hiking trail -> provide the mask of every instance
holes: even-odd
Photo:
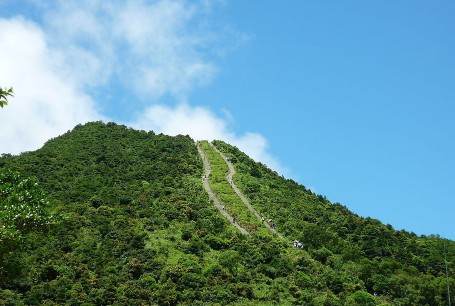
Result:
[[[233,217],[229,215],[227,211],[222,207],[224,206],[220,200],[215,195],[208,181],[211,171],[211,167],[208,159],[205,153],[197,141],[196,142],[197,149],[203,161],[204,167],[204,177],[202,181],[204,188],[209,196],[209,199],[213,200],[213,204],[217,207],[220,213],[234,226],[243,234],[250,235],[250,233],[243,228],[237,223],[235,222]]]
[[[235,173],[235,169],[232,164],[221,151],[218,150],[213,144],[209,142],[209,143],[212,147],[223,159],[227,165],[229,170],[228,174],[227,174],[226,178],[233,189],[234,191],[248,209],[248,210],[256,216],[269,230],[281,238],[284,238],[280,233],[276,231],[276,229],[271,226],[268,222],[262,220],[262,216],[253,208],[249,201],[238,188],[235,184],[233,180],[233,177]]]

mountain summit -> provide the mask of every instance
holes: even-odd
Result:
[[[221,141],[195,142],[188,136],[169,136],[136,130],[112,123],[94,122],[76,126],[73,130],[47,142],[41,149],[16,156],[5,154],[0,158],[0,171],[16,171],[25,178],[34,177],[50,203],[50,209],[62,216],[60,221],[43,230],[24,234],[12,248],[0,247],[0,305],[293,305],[447,305],[448,297],[455,289],[455,242],[435,236],[427,237],[393,229],[377,220],[358,216],[339,203],[332,203],[322,196],[254,161],[235,147]],[[0,193],[0,208],[4,209],[4,192]]]

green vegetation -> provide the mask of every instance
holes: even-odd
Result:
[[[8,275],[15,273],[17,265],[16,259],[11,256],[13,252],[21,248],[25,235],[34,232],[45,231],[50,225],[59,223],[60,217],[48,209],[49,204],[44,195],[43,191],[33,179],[29,178],[23,178],[17,173],[10,171],[2,171],[0,174],[0,282],[8,281]]]
[[[339,293],[345,291],[350,277],[356,275],[362,290],[382,296],[387,300],[393,301],[393,305],[445,305],[447,300],[444,260],[444,245],[446,246],[450,273],[453,277],[455,270],[455,242],[437,237],[418,237],[412,233],[394,230],[391,225],[385,225],[375,219],[359,217],[338,203],[332,204],[324,197],[316,194],[291,180],[286,180],[260,163],[255,162],[236,148],[221,141],[214,141],[215,146],[227,156],[236,168],[235,183],[250,200],[254,207],[268,216],[272,216],[277,224],[277,229],[291,240],[297,239],[303,243],[305,249],[313,258],[337,271],[328,284],[332,292]],[[348,300],[358,300],[364,293],[359,293]],[[449,287],[455,288],[455,280],[452,276]],[[346,270],[346,276],[341,272]]]
[[[8,90],[8,88],[4,88],[0,87],[0,107],[4,108],[3,107],[8,104],[8,97],[10,96],[14,96],[13,88],[11,86]]]
[[[263,235],[270,236],[270,234],[257,218],[248,210],[233,190],[226,178],[228,171],[228,167],[222,157],[211,147],[207,141],[201,141],[200,144],[206,154],[212,168],[212,172],[209,178],[209,182],[216,195],[225,205],[226,209],[230,215],[235,217],[237,223],[251,233],[255,233],[259,235]]]
[[[0,305],[228,305],[447,305],[443,244],[446,243],[449,274],[453,276],[455,247],[454,242],[434,237],[418,237],[403,231],[397,231],[375,220],[358,217],[339,204],[333,204],[292,181],[286,180],[264,166],[253,161],[235,148],[221,142],[216,142],[217,147],[231,157],[236,169],[235,183],[251,200],[257,211],[275,220],[278,228],[290,241],[279,239],[267,230],[236,196],[225,177],[228,169],[220,155],[206,142],[200,143],[211,162],[212,172],[209,181],[218,196],[252,235],[244,236],[224,218],[210,202],[202,186],[203,163],[191,138],[181,135],[174,137],[131,129],[112,123],[94,122],[79,126],[59,137],[48,141],[41,149],[16,156],[5,154],[0,159],[1,218],[9,232],[18,233],[21,247],[10,247],[7,252],[1,249],[3,270],[0,280]],[[7,214],[19,206],[27,191],[34,195],[27,205],[41,216],[35,224],[25,209],[18,214]],[[294,238],[306,243],[303,251],[291,246]],[[454,288],[455,280],[450,277],[450,287]],[[53,221],[56,212],[62,216]]]

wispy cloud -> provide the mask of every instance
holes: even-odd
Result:
[[[113,105],[107,105],[101,97],[118,97],[129,100],[136,111],[122,118],[123,122],[142,129],[150,129],[172,135],[182,133],[201,139],[223,139],[237,146],[255,158],[278,170],[284,169],[267,151],[267,140],[257,133],[234,134],[230,128],[234,118],[218,116],[208,109],[187,104],[188,93],[212,82],[217,73],[216,59],[223,50],[230,52],[247,39],[245,35],[216,28],[209,18],[214,9],[214,1],[195,1],[173,0],[147,1],[140,0],[122,1],[81,0],[77,1],[60,0],[51,2],[34,0],[39,17],[37,21],[16,16],[0,19],[0,85],[15,86],[16,96],[10,105],[0,111],[2,130],[0,137],[0,152],[18,153],[22,151],[36,149],[48,139],[64,132],[77,124],[93,120],[109,120],[108,109],[118,107],[116,99],[112,98]],[[172,98],[173,106],[163,104],[163,97]]]
[[[65,51],[70,69],[80,77],[80,82],[89,85],[98,85],[102,82],[115,81],[126,88],[133,89],[131,93],[155,102],[164,95],[169,94],[177,98],[184,96],[198,86],[208,84],[216,74],[216,65],[208,59],[214,33],[202,24],[207,11],[203,2],[169,1],[120,1],[114,2],[106,1],[82,0],[80,1],[58,1],[44,13],[44,25],[54,47]]]

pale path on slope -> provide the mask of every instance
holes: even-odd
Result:
[[[233,177],[235,173],[235,170],[232,164],[221,151],[219,151],[211,142],[210,144],[214,149],[217,153],[218,152],[223,159],[226,163],[228,165],[229,171],[226,177],[231,186],[237,195],[248,209],[251,212],[271,231],[277,235],[281,238],[283,238],[283,236],[279,233],[267,223],[262,221],[262,217],[252,206],[248,200],[243,194],[237,187],[233,181]]]
[[[242,233],[246,235],[250,235],[250,233],[240,226],[238,223],[234,222],[234,218],[230,216],[224,208],[223,210],[223,206],[222,204],[215,195],[209,184],[208,179],[211,172],[211,169],[210,164],[207,157],[204,152],[200,147],[198,142],[196,142],[196,145],[199,153],[203,161],[204,167],[205,180],[204,178],[203,181],[203,185],[206,191],[209,196],[209,198],[213,200],[213,203],[218,209],[223,216],[230,221],[230,223],[234,226]]]

